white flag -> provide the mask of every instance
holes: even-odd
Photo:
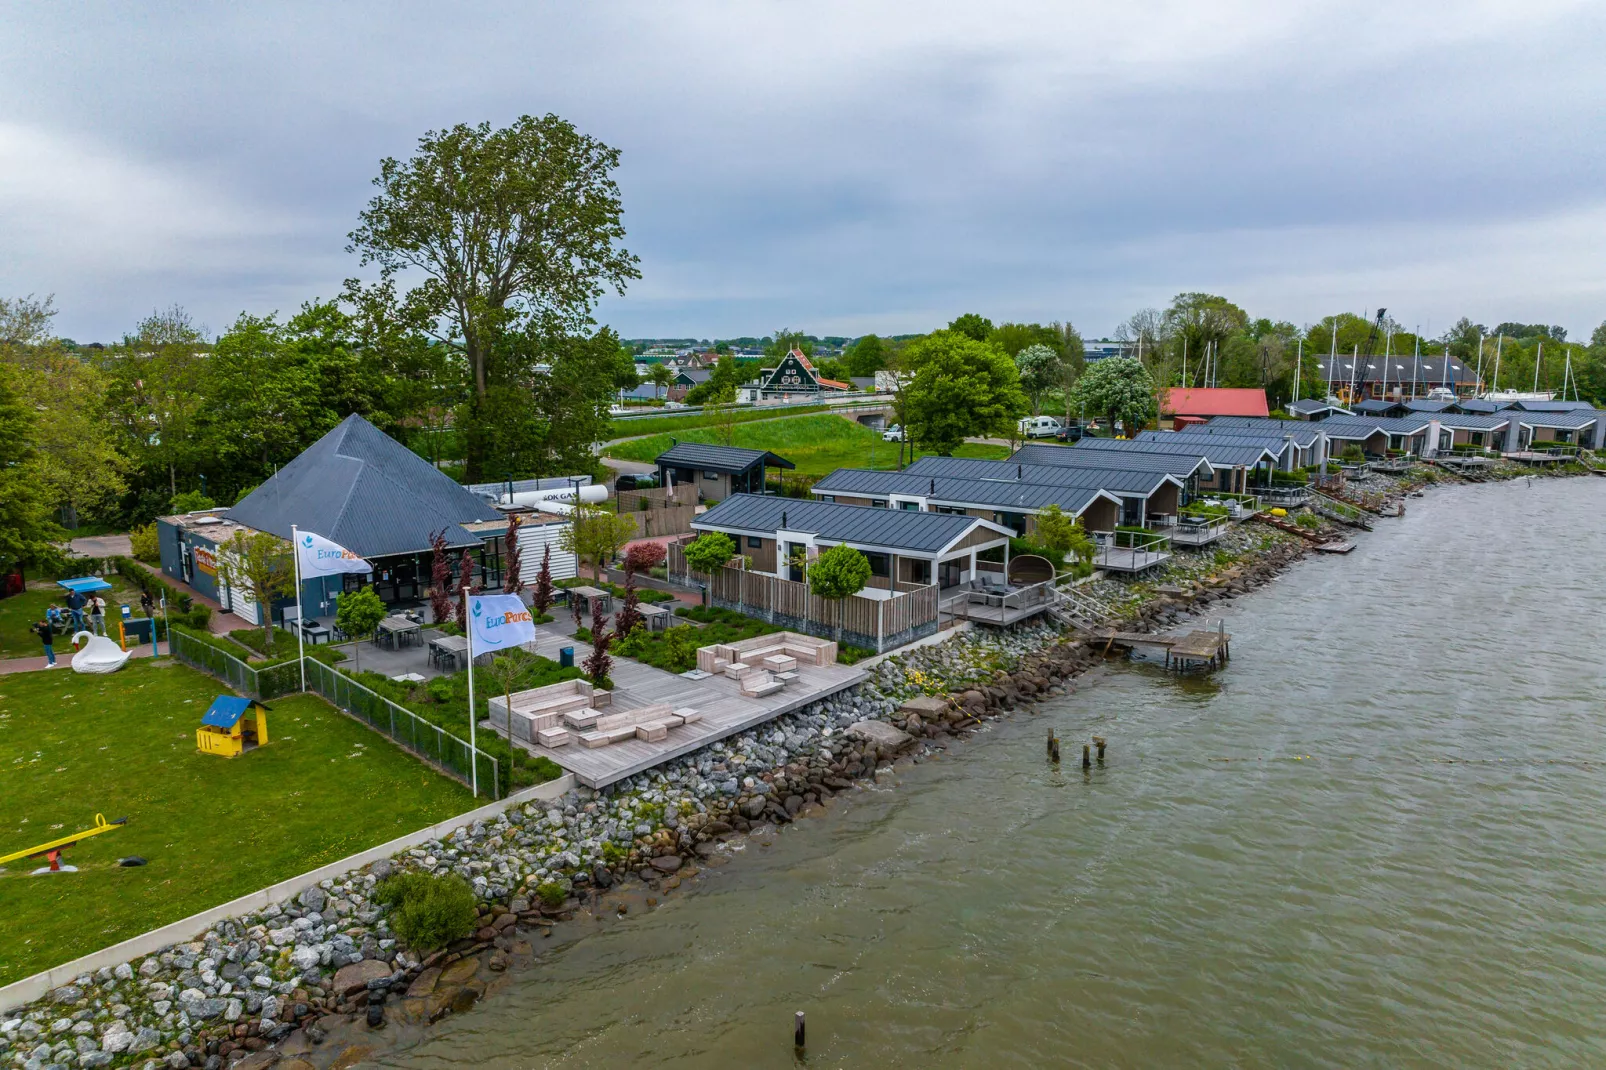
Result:
[[[532,613],[517,595],[511,594],[470,596],[469,603],[473,645],[475,652],[510,649],[522,643],[536,641],[536,632]]]
[[[334,575],[345,573],[368,573],[373,570],[368,562],[335,542],[309,532],[297,532],[297,551],[302,577]]]

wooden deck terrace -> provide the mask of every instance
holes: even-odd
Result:
[[[1171,553],[1115,547],[1099,549],[1093,560],[1095,567],[1109,571],[1125,573],[1140,573],[1164,563],[1172,557]]]
[[[1106,639],[1106,653],[1117,646],[1132,650],[1149,649],[1163,652],[1166,667],[1180,671],[1219,668],[1230,658],[1230,635],[1221,630],[1214,631],[1199,629],[1176,635],[1113,631],[1099,632],[1099,637]]]
[[[771,720],[856,685],[867,677],[867,672],[847,665],[798,666],[798,677],[773,695],[757,698],[742,695],[738,682],[719,675],[694,681],[623,657],[614,657],[612,700],[607,712],[616,713],[664,703],[674,708],[690,707],[702,714],[699,721],[669,729],[666,739],[655,743],[634,739],[590,750],[573,741],[557,749],[514,741],[528,753],[550,759],[590,788],[601,788]],[[539,628],[534,652],[556,661],[563,646],[582,647],[569,637]],[[478,729],[506,735],[502,728],[484,719]],[[475,681],[496,688],[487,675]]]
[[[942,611],[954,617],[993,626],[1008,626],[1041,614],[1051,607],[1052,599],[1040,597],[1030,601],[1023,601],[1014,595],[992,596],[999,604],[991,604],[970,600],[967,593],[945,600],[942,605]]]

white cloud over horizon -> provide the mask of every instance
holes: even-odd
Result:
[[[642,257],[643,279],[598,312],[626,336],[762,334],[782,325],[840,334],[925,330],[967,310],[1002,319],[1070,319],[1094,335],[1184,289],[1223,293],[1256,314],[1307,322],[1334,311],[1387,305],[1401,322],[1441,328],[1455,317],[1563,323],[1577,338],[1606,317],[1599,251],[1606,231],[1599,111],[1606,12],[1584,3],[1339,4],[1227,0],[1207,6],[1160,1],[1125,5],[731,4],[452,7],[418,4],[195,9],[187,5],[0,6],[0,294],[55,292],[61,332],[81,339],[117,337],[150,309],[178,302],[216,330],[243,310],[261,314],[334,293],[358,265],[342,249],[383,155],[404,155],[427,128],[553,111],[621,150],[628,247]]]

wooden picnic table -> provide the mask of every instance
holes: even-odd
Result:
[[[673,610],[664,606],[645,603],[638,606],[638,611],[641,615],[648,631],[652,632],[663,631],[671,626],[673,619]]]

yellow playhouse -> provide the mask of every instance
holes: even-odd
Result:
[[[248,698],[231,696],[218,696],[207,711],[197,732],[197,742],[200,752],[231,758],[269,742],[266,714],[269,709],[259,702]]]

